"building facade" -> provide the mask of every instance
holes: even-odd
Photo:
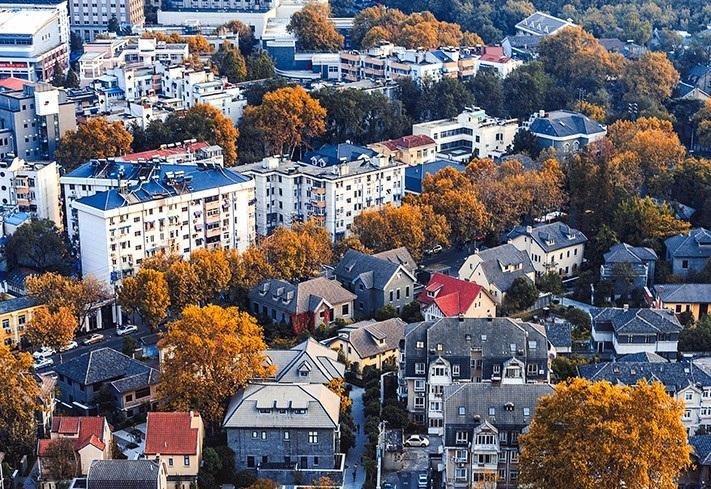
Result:
[[[24,212],[41,219],[48,219],[52,221],[61,229],[63,225],[60,204],[59,169],[55,161],[37,162],[27,162],[20,158],[7,157],[0,162],[0,200],[3,206],[16,207],[19,212]]]
[[[540,111],[532,115],[529,120],[523,123],[522,128],[528,130],[536,137],[539,147],[543,149],[551,148],[560,153],[567,154],[578,151],[588,144],[601,140],[607,135],[607,127],[580,113],[564,110],[548,112]]]
[[[0,341],[9,348],[13,348],[19,346],[27,324],[31,321],[33,312],[40,306],[34,298],[26,296],[16,298],[3,301],[0,302]]]
[[[70,23],[73,32],[78,35],[85,41],[93,41],[97,34],[107,32],[109,23],[113,17],[118,21],[119,25],[128,27],[137,26],[143,26],[145,21],[144,8],[145,4],[144,0],[94,0],[90,2],[81,0],[69,0]]]
[[[665,240],[666,253],[667,261],[671,262],[673,274],[685,277],[692,273],[701,271],[710,257],[711,259],[711,231],[704,228],[694,228],[685,234],[681,234],[670,237]]]
[[[508,233],[507,238],[508,242],[523,252],[527,253],[538,275],[550,272],[556,272],[565,278],[577,275],[584,260],[584,250],[587,239],[583,233],[565,224],[558,222],[533,226],[518,226]]]

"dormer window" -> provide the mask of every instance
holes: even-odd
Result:
[[[423,349],[424,347],[424,342],[422,341],[417,341],[416,344],[416,348],[419,349]]]
[[[440,353],[443,349],[443,345],[442,343],[438,343],[436,346],[437,351],[440,351]]]
[[[271,414],[272,410],[268,408],[261,408],[257,411],[261,414]]]

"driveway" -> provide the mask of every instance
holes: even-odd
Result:
[[[589,313],[591,308],[593,307],[592,305],[564,297],[559,297],[561,305],[568,306],[572,306],[582,310]]]
[[[361,489],[365,480],[365,472],[363,466],[362,459],[367,441],[367,437],[365,433],[365,419],[363,401],[364,388],[351,385],[350,397],[352,401],[352,415],[357,428],[355,439],[355,444],[350,450],[346,458],[346,468],[344,474],[344,489]],[[355,470],[355,478],[353,475]]]

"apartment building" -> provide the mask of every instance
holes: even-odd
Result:
[[[492,383],[511,384],[544,383],[549,382],[548,343],[545,331],[541,326],[508,318],[464,318],[460,317],[421,322],[407,330],[401,351],[399,379],[399,395],[407,400],[407,408],[413,420],[427,426],[429,433],[442,435],[443,431],[443,394],[446,387],[461,383]]]
[[[415,124],[412,130],[414,135],[421,135],[428,136],[436,142],[436,152],[461,161],[467,161],[474,157],[495,159],[500,157],[510,149],[519,127],[517,119],[501,119],[488,116],[484,110],[477,107],[467,107],[462,113],[452,119],[443,119]]]
[[[538,276],[547,272],[556,272],[566,278],[576,276],[583,262],[584,249],[587,238],[583,233],[560,222],[554,222],[532,226],[518,226],[508,233],[507,238],[508,242],[520,250],[528,254]]]
[[[369,147],[389,157],[392,155],[395,159],[402,161],[412,166],[418,166],[435,161],[437,144],[433,139],[426,135],[409,135],[403,137],[370,144]]]
[[[256,185],[256,218],[258,235],[268,235],[278,226],[289,226],[293,223],[313,218],[324,226],[334,241],[348,233],[355,217],[367,209],[377,209],[389,204],[399,207],[404,191],[404,179],[406,164],[386,157],[368,148],[347,144],[325,146],[304,156],[303,161],[293,161],[270,156],[260,162],[239,167],[241,172],[254,178]]]
[[[33,312],[40,306],[34,298],[27,296],[23,296],[3,301],[0,301],[0,335],[0,342],[8,347],[12,348],[19,345],[26,326],[30,322]]]
[[[61,228],[63,224],[60,209],[59,169],[55,161],[33,162],[27,162],[17,157],[6,157],[0,163],[0,201],[3,206],[9,206],[16,209],[20,212],[43,219],[49,219]]]
[[[11,153],[27,161],[52,159],[59,140],[67,131],[76,129],[75,107],[73,102],[69,101],[65,91],[44,83],[25,83],[20,89],[0,91],[0,153],[4,153],[3,157]]]
[[[143,26],[145,21],[144,10],[145,0],[69,0],[70,22],[72,31],[81,37],[84,41],[89,42],[94,40],[96,35],[107,31],[109,22],[112,17],[116,18],[121,26]]]
[[[43,9],[19,7],[8,8],[3,5],[0,9],[0,35],[4,41],[0,45],[0,78],[13,77],[24,79],[30,81],[47,81],[51,79],[54,73],[54,67],[57,62],[62,69],[68,67],[69,45],[59,8],[47,8]]]
[[[174,165],[146,162],[135,167],[138,183],[134,185],[122,179],[117,187],[74,200],[72,209],[77,211],[79,241],[83,274],[90,274],[113,284],[137,271],[143,258],[163,251],[180,255],[186,258],[196,249],[234,248],[242,251],[254,242],[254,181],[231,169],[225,169],[216,164]]]

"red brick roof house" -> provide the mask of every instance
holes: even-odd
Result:
[[[422,306],[422,310],[425,320],[430,320],[447,317],[463,317],[467,318],[494,317],[496,313],[496,304],[487,291],[475,282],[470,282],[439,273],[434,273],[425,289],[415,298]]]

